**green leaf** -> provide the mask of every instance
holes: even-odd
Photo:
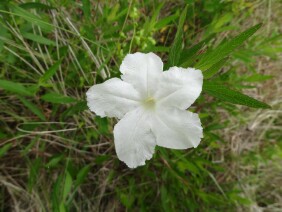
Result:
[[[29,172],[28,185],[28,190],[31,191],[37,182],[38,178],[38,174],[40,173],[40,170],[42,166],[42,162],[41,158],[37,158],[33,160],[32,160],[29,168]]]
[[[261,102],[237,91],[231,90],[225,86],[221,85],[211,82],[205,81],[204,80],[203,90],[210,95],[215,97],[223,101],[229,102],[235,104],[244,105],[249,107],[258,108],[262,108],[266,109],[271,108],[270,106],[265,103]]]
[[[1,39],[0,41],[0,53],[3,51],[4,47],[4,43]]]
[[[182,43],[183,29],[184,24],[187,12],[187,9],[188,5],[186,5],[186,6],[182,12],[180,16],[180,17],[177,29],[178,29],[174,39],[174,41],[170,50],[168,58],[168,67],[175,66],[173,65],[178,65],[178,64],[182,50],[182,46],[181,48]]]
[[[199,174],[199,172],[200,172],[198,167],[193,163],[187,160],[183,161],[185,162],[179,161],[177,164],[178,169],[182,172],[184,172],[188,170],[189,171],[194,174]]]
[[[194,63],[201,55],[200,52],[203,48],[205,44],[213,38],[213,35],[210,36],[202,41],[187,49],[184,49],[181,54],[179,63],[181,67],[188,67]]]
[[[59,155],[52,157],[52,159],[44,166],[48,168],[53,168],[57,166],[62,159],[64,158],[64,154],[60,154],[62,155]]]
[[[48,5],[36,2],[27,2],[29,3],[24,3],[19,5],[21,8],[26,9],[55,9],[57,8]]]
[[[56,46],[56,43],[53,41],[44,37],[37,35],[32,33],[22,32],[22,36],[27,39],[35,42],[41,44],[45,45],[49,45]]]
[[[12,10],[14,14],[22,18],[28,22],[29,22],[38,26],[45,30],[45,31],[50,32],[54,29],[53,28],[52,24],[50,24],[44,21],[37,16],[30,12],[24,9],[13,4],[9,4],[9,6]]]
[[[221,69],[228,59],[228,57],[227,57],[225,58],[224,58],[218,62],[216,63],[207,70],[203,72],[203,75],[205,79],[211,78],[212,77]]]
[[[275,76],[269,75],[264,75],[258,74],[254,74],[254,75],[246,77],[244,80],[244,81],[251,82],[259,82],[268,80],[274,77]]]
[[[109,126],[108,119],[106,117],[102,118],[98,116],[96,116],[94,120],[95,120],[95,124],[96,122],[98,126],[98,131],[101,135],[105,135],[109,133]]]
[[[154,28],[157,30],[161,29],[165,27],[180,16],[179,15],[177,12],[176,14],[170,15],[172,16],[168,16],[159,21],[155,24]]]
[[[38,137],[36,137],[30,141],[27,145],[26,144],[24,148],[21,152],[21,156],[24,156],[30,153],[31,151],[31,150],[35,144],[38,140]]]
[[[162,185],[160,189],[161,203],[162,207],[165,212],[169,211],[168,207],[169,208],[171,207],[169,203],[170,197],[169,199],[168,193],[166,187],[167,186]]]
[[[1,0],[0,3],[0,9],[4,6],[6,6],[9,2],[11,0]]]
[[[169,52],[169,47],[161,46],[155,46],[151,45],[153,46],[148,46],[147,48],[143,50],[144,53],[155,52]]]
[[[52,204],[52,211],[57,211],[55,212],[59,211],[59,205],[61,201],[62,197],[61,199],[61,194],[63,182],[63,176],[61,173],[57,178],[55,182],[52,187],[53,187],[52,190],[51,196]]]
[[[95,159],[95,163],[101,165],[99,164],[103,164],[106,160],[107,161],[112,157],[108,155],[99,155],[101,156],[97,156]]]
[[[30,111],[36,115],[43,121],[47,120],[46,119],[43,113],[36,105],[29,101],[19,96],[18,97],[22,102]]]
[[[87,19],[90,19],[91,15],[91,8],[90,1],[88,0],[82,0],[82,8],[84,15]]]
[[[160,13],[160,11],[164,5],[164,2],[162,2],[162,4],[161,2],[155,10],[154,13],[150,18],[150,19],[148,18],[143,26],[144,34],[144,36],[148,36],[150,32],[152,32],[156,23],[157,23],[157,19]]]
[[[7,137],[7,135],[3,132],[0,130],[0,139],[3,139]]]
[[[0,80],[0,88],[1,88],[12,93],[19,94],[25,96],[33,96],[33,94],[25,87],[21,84],[20,83],[16,83],[11,81],[4,80]]]
[[[41,97],[42,100],[53,103],[63,104],[76,102],[77,100],[71,97],[65,96],[60,94],[54,93],[48,93]]]
[[[67,212],[67,210],[65,205],[62,201],[62,203],[60,203],[59,210],[59,212]]]
[[[67,197],[71,190],[72,184],[72,178],[70,174],[68,173],[70,172],[66,172],[65,180],[64,185],[63,196],[63,200],[65,201]]]
[[[72,116],[81,112],[87,109],[88,109],[87,102],[85,101],[80,101],[78,102],[74,105],[66,110],[65,111],[63,114],[64,117]]]
[[[118,12],[120,8],[120,4],[114,4],[116,5],[112,7],[110,12],[107,17],[107,22],[109,23],[115,21],[117,18],[117,12]]]
[[[0,158],[4,156],[9,150],[12,146],[12,143],[8,143],[6,144],[2,147],[0,149]]]
[[[236,48],[240,46],[246,40],[256,32],[262,25],[263,24],[258,24],[248,29],[229,41],[226,41],[222,43],[215,49],[206,53],[196,65],[195,67],[200,70],[204,71],[211,67],[213,65],[221,60],[229,54]]]
[[[82,184],[87,176],[89,172],[91,167],[89,166],[91,165],[88,165],[79,170],[79,171],[77,175],[75,185],[76,187]]]
[[[62,61],[61,60],[57,62],[50,67],[43,75],[44,76],[41,76],[39,80],[39,84],[45,83],[48,80],[54,75],[60,66]]]

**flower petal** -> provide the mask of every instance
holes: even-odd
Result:
[[[200,120],[197,114],[188,111],[184,111],[174,108],[159,110],[153,119],[152,123],[152,130],[155,136],[157,141],[157,145],[168,148],[177,149],[185,149],[198,146],[203,136],[203,132]]]
[[[154,136],[151,131],[148,122],[148,118],[145,112],[140,108],[138,108],[128,113],[115,125],[114,129],[114,133],[115,147],[118,158],[122,161],[126,163],[128,167],[133,168],[141,165],[145,165],[145,160],[151,159],[154,152],[154,149],[156,145],[156,141]]]
[[[102,117],[109,116],[107,117],[112,117],[123,118],[124,114],[134,109],[140,105],[140,94],[134,89],[132,85],[121,80],[117,78],[113,78],[108,80],[103,83],[92,86],[86,93],[87,97],[87,103],[90,110],[94,112],[98,115]]]
[[[158,85],[158,91],[156,94],[156,98],[158,99],[159,103],[169,107],[172,106],[176,107],[180,109],[186,109],[191,106],[194,102],[199,96],[202,90],[203,80],[203,76],[201,71],[193,68],[189,68],[185,69],[183,68],[173,67],[163,73]]]
[[[120,70],[122,74],[121,78],[125,81],[132,84],[136,89],[142,93],[143,97],[152,95],[156,89],[156,83],[162,72],[163,68],[163,63],[161,59],[156,55],[154,53],[150,53],[146,54],[137,52],[133,54],[128,54],[124,59],[120,67]]]

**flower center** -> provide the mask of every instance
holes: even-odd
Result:
[[[156,103],[154,98],[153,97],[149,97],[142,102],[144,107],[147,109],[154,109]]]

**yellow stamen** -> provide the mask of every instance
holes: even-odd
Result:
[[[149,97],[146,99],[145,100],[143,103],[143,104],[145,107],[145,108],[149,109],[153,109],[155,106],[155,99],[153,97]]]

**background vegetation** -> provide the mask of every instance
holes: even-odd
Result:
[[[282,120],[282,94],[281,59],[282,43],[281,28],[282,6],[280,1],[273,0],[203,1],[199,0],[173,1],[144,1],[40,0],[1,0],[0,5],[0,189],[0,211],[190,211],[282,211],[282,134],[281,130]],[[117,159],[114,149],[112,130],[117,120],[97,117],[86,108],[85,93],[91,85],[119,75],[119,65],[127,52],[156,52],[166,63],[166,67],[173,65],[198,67],[204,72],[205,77],[204,92],[191,109],[199,113],[204,129],[204,138],[198,148],[179,151],[157,147],[155,155],[145,166],[132,170]],[[242,93],[269,104],[273,109],[264,109],[269,106],[246,96]],[[240,104],[258,108],[252,109]]]

